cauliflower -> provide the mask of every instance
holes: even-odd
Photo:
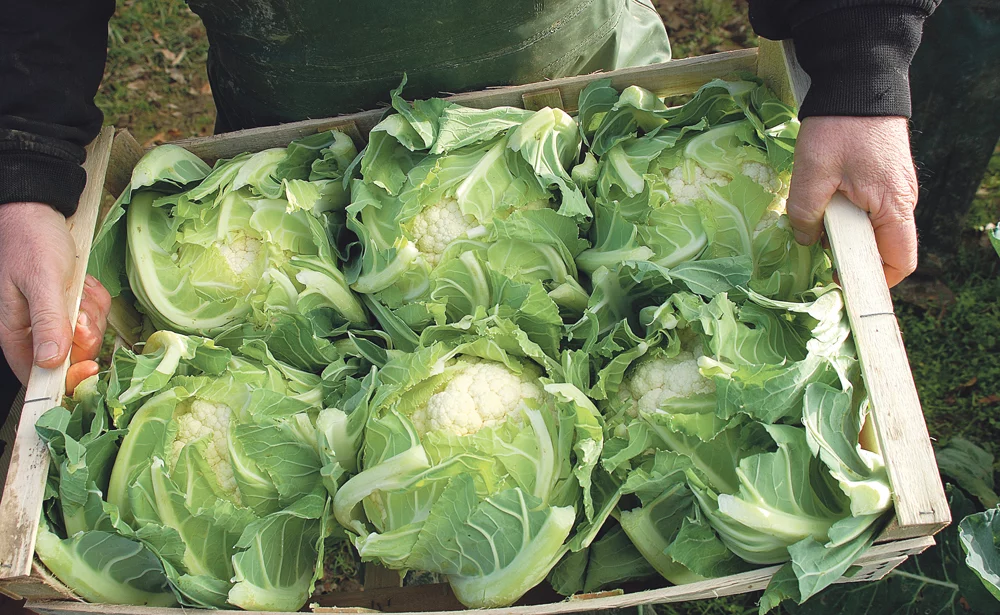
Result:
[[[752,236],[754,239],[769,228],[776,225],[787,224],[787,222],[782,222],[782,218],[785,208],[785,200],[781,198],[778,202],[772,203],[762,216],[753,230]]]
[[[537,379],[536,375],[527,371],[519,375],[501,363],[489,361],[471,361],[462,359],[457,375],[448,382],[444,389],[432,395],[425,405],[416,410],[410,417],[420,435],[435,431],[447,431],[459,436],[470,435],[485,427],[499,425],[508,419],[521,420],[518,410],[524,399],[542,399],[545,394]]]
[[[711,393],[715,391],[714,382],[700,374],[698,361],[702,351],[698,348],[693,351],[682,351],[673,358],[656,356],[643,360],[634,367],[630,375],[622,384],[619,394],[619,400],[625,404],[625,411],[630,418],[637,418],[641,412],[654,412],[668,399],[689,397],[693,395]]]
[[[689,174],[685,166],[681,165],[670,170],[665,177],[668,192],[675,201],[682,204],[691,204],[704,198],[703,187],[708,184],[722,185],[728,182],[729,178],[722,174],[702,167],[698,165],[692,165],[693,172]]]
[[[749,161],[741,164],[740,171],[745,175],[772,193],[777,193],[782,191],[783,183],[777,173],[769,166],[761,162]]]
[[[204,449],[205,459],[212,468],[221,487],[234,502],[239,503],[240,497],[228,451],[228,439],[229,427],[232,411],[227,405],[195,399],[183,410],[176,415],[177,433],[171,445],[170,469],[173,470],[184,447],[188,444],[206,436],[208,441]]]
[[[263,244],[261,240],[250,236],[243,232],[237,232],[232,234],[231,241],[218,243],[218,250],[235,276],[254,275],[250,270],[260,259],[263,248]]]
[[[711,184],[718,185],[727,184],[732,178],[725,173],[705,168],[700,165],[692,163],[680,165],[669,170],[665,176],[668,193],[674,201],[687,205],[704,198],[704,187]],[[740,172],[769,191],[778,195],[783,209],[784,199],[781,194],[787,192],[787,188],[779,175],[769,166],[761,162],[747,161],[740,164]],[[777,205],[773,204],[769,209]]]
[[[474,216],[463,214],[455,198],[446,198],[416,214],[410,224],[410,233],[413,243],[431,266],[436,266],[448,245],[457,239],[467,236],[479,226]]]

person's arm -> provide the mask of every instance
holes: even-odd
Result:
[[[917,263],[917,240],[913,214],[917,199],[917,183],[910,152],[907,119],[911,115],[908,68],[919,44],[924,20],[941,0],[750,0],[750,21],[757,34],[773,40],[792,39],[799,62],[811,78],[810,89],[799,111],[801,125],[788,204],[788,214],[801,243],[812,243],[820,237],[825,206],[836,191],[840,191],[870,214],[890,287],[912,273]]]
[[[84,161],[84,146],[96,136],[104,118],[93,101],[103,74],[106,57],[107,25],[115,7],[115,0],[14,0],[4,4],[4,18],[0,23],[0,131],[0,203],[23,202],[43,202],[68,215],[73,213],[86,179],[80,164]]]
[[[4,17],[0,24],[0,229],[0,346],[13,372],[24,382],[33,362],[44,367],[57,367],[73,349],[73,361],[84,360],[95,354],[94,339],[103,336],[107,299],[102,289],[85,291],[75,339],[71,339],[66,294],[76,255],[63,217],[73,214],[87,177],[80,165],[84,160],[84,146],[96,136],[104,118],[94,103],[106,60],[107,25],[115,7],[114,0],[13,0],[4,4]]]

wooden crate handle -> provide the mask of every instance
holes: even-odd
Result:
[[[30,575],[36,534],[40,516],[49,459],[47,449],[35,431],[35,423],[41,414],[61,402],[65,388],[65,380],[69,362],[68,358],[62,366],[54,369],[32,368],[15,440],[12,445],[10,466],[0,504],[0,578],[22,577]],[[87,159],[83,166],[87,174],[87,183],[81,196],[76,214],[66,221],[76,246],[77,259],[67,297],[71,323],[74,328],[82,294],[88,259],[102,197],[102,192],[112,144],[113,128],[105,127],[87,149]]]
[[[883,457],[893,460],[887,466],[889,481],[893,488],[897,525],[907,536],[914,533],[931,534],[950,524],[951,517],[919,399],[892,304],[872,226],[866,212],[855,205],[841,193],[837,193],[826,208],[825,223],[866,385],[874,411],[872,415]]]
[[[887,460],[888,477],[893,490],[896,518],[878,540],[892,540],[932,534],[950,524],[950,512],[896,318],[871,224],[866,213],[838,192],[826,208],[825,226],[842,288],[866,386],[872,403],[874,424],[883,455]],[[788,104],[800,105],[808,92],[811,81],[796,59],[794,48],[790,41],[780,42],[761,40],[757,74]]]

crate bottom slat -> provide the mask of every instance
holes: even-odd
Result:
[[[644,590],[625,594],[606,592],[587,595],[592,597],[575,597],[559,602],[480,610],[475,612],[517,615],[532,615],[569,613],[723,597],[763,590],[780,566],[773,566],[728,577],[703,581],[686,585]],[[316,607],[315,613],[389,612],[410,615],[432,612],[448,615],[463,615],[470,611],[456,608],[456,602],[447,585],[428,585],[397,588],[387,588],[316,597],[324,602],[336,600],[336,605]],[[881,578],[912,555],[917,555],[936,543],[931,536],[872,546],[856,563],[860,569],[851,576],[840,579],[838,583],[869,581]],[[29,601],[26,606],[42,615],[92,615],[98,613],[113,615],[177,615],[195,613],[192,609],[143,607],[45,601]],[[214,611],[218,613],[243,613],[243,611]],[[277,615],[272,611],[261,615]]]

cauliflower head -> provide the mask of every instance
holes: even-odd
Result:
[[[262,241],[243,232],[239,231],[233,233],[229,241],[218,243],[218,250],[233,273],[236,277],[260,275],[257,270],[262,268],[260,262],[265,249]]]
[[[194,441],[205,438],[204,456],[209,465],[213,468],[215,476],[224,492],[236,503],[240,503],[240,496],[229,454],[228,443],[230,422],[233,411],[228,406],[195,398],[175,415],[177,433],[171,444],[170,469],[175,466],[183,448]]]
[[[445,198],[420,212],[411,221],[409,227],[410,238],[426,261],[432,266],[436,266],[450,243],[460,238],[467,237],[480,226],[475,218],[462,212],[457,200],[453,198]]]
[[[707,185],[723,185],[732,180],[731,176],[724,172],[706,168],[690,160],[685,163],[671,169],[664,175],[668,193],[673,200],[682,204],[692,204],[707,197],[703,191]],[[788,187],[786,180],[767,164],[755,161],[745,161],[740,164],[739,172],[776,195],[776,200],[769,209],[777,208],[779,201],[782,211]]]
[[[449,380],[443,389],[431,395],[426,404],[414,411],[410,418],[419,434],[423,435],[430,432],[444,431],[460,436],[473,434],[485,427],[495,426],[509,420],[521,421],[519,410],[525,399],[542,400],[546,395],[538,379],[538,373],[528,368],[519,375],[502,363],[492,361],[461,358],[455,363],[458,368],[454,377]]]
[[[672,358],[661,355],[653,355],[637,363],[623,382],[618,395],[629,417],[636,418],[642,413],[655,412],[667,399],[684,398],[699,394],[709,394],[715,391],[715,383],[701,374],[698,361],[702,351],[698,348],[693,351],[682,351]]]

